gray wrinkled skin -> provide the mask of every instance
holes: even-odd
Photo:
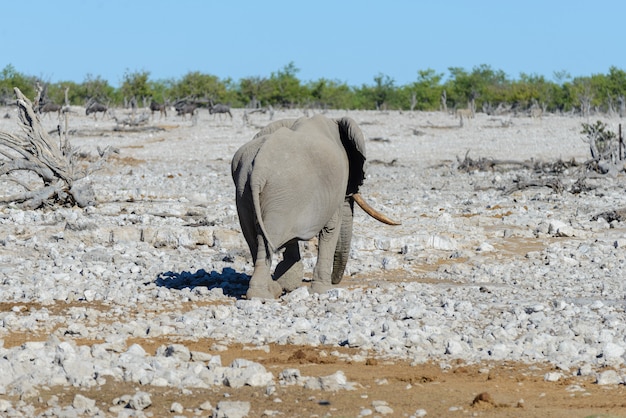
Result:
[[[299,286],[303,277],[303,272],[298,241],[306,241],[318,236],[317,262],[313,270],[312,290],[319,293],[325,292],[341,279],[347,261],[351,237],[353,215],[351,194],[357,192],[363,180],[363,164],[365,160],[365,146],[363,134],[351,118],[331,119],[318,115],[311,118],[286,119],[273,122],[259,132],[236,152],[232,161],[232,174],[236,190],[236,201],[240,224],[255,265],[246,297],[276,298],[285,290],[290,291]],[[285,247],[282,262],[278,265],[273,280],[270,271],[273,253]]]

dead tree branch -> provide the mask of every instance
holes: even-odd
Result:
[[[564,185],[559,178],[540,179],[524,180],[519,178],[514,181],[513,186],[504,191],[504,194],[510,194],[516,191],[525,189],[529,188],[540,187],[546,187],[550,188],[555,192],[561,194],[565,189]]]
[[[528,161],[506,160],[493,159],[481,157],[477,159],[472,159],[469,155],[469,150],[463,160],[457,156],[458,165],[457,170],[467,172],[476,171],[497,171],[502,172],[514,170],[524,169],[532,171],[536,173],[545,174],[560,174],[568,169],[582,165],[573,159],[569,161],[564,161],[560,159],[553,162],[545,162],[532,159]]]
[[[22,93],[19,89],[15,87],[16,102],[18,109],[19,123],[24,135],[19,136],[0,131],[0,177],[22,186],[26,191],[8,196],[0,196],[0,203],[16,203],[23,208],[34,209],[47,204],[60,203],[83,207],[95,204],[95,197],[90,184],[82,180],[94,171],[92,167],[81,168],[77,161],[77,154],[71,147],[66,138],[60,138],[58,145],[53,141],[41,125],[39,115],[35,112],[32,104]],[[23,171],[35,173],[44,184],[38,188],[33,187],[13,175]]]

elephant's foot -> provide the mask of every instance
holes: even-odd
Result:
[[[286,271],[280,275],[277,281],[285,292],[290,292],[296,289],[302,285],[303,271],[303,266],[301,262],[296,262]]]
[[[271,281],[268,286],[254,286],[249,288],[246,294],[246,299],[250,300],[254,298],[267,299],[276,299],[282,295],[283,290],[280,284],[274,281]]]
[[[311,285],[311,292],[321,294],[326,292],[334,287],[330,284],[324,283],[322,283],[318,281],[313,281]]]
[[[283,289],[281,285],[275,281],[272,281],[270,284],[269,289],[270,287],[270,292],[272,293],[274,298],[279,298],[283,293]]]

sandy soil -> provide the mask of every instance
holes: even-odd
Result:
[[[276,374],[287,368],[298,368],[303,376],[327,376],[343,370],[348,381],[356,383],[356,391],[342,390],[334,392],[311,390],[296,386],[277,386],[277,391],[268,396],[265,389],[248,387],[237,389],[221,386],[214,389],[181,390],[173,388],[141,387],[134,384],[109,381],[104,385],[87,390],[68,387],[53,387],[43,391],[37,399],[29,399],[28,403],[35,406],[38,414],[46,410],[52,397],[57,397],[59,405],[70,405],[77,393],[97,401],[97,406],[104,411],[112,406],[112,400],[137,390],[146,390],[151,394],[152,404],[145,412],[158,416],[171,416],[170,407],[174,401],[186,406],[184,416],[197,416],[200,406],[208,400],[214,407],[220,400],[230,399],[251,402],[250,416],[269,416],[308,417],[323,416],[357,417],[364,408],[374,410],[374,401],[384,401],[394,410],[392,416],[411,416],[421,409],[426,410],[429,417],[451,416],[512,417],[581,417],[594,416],[611,417],[626,416],[626,388],[622,386],[598,386],[593,377],[571,377],[555,382],[544,381],[545,374],[556,369],[548,364],[527,364],[511,362],[495,362],[468,365],[460,362],[442,367],[436,363],[415,364],[405,361],[375,359],[365,351],[343,347],[272,345],[260,347],[231,344],[226,351],[211,351],[216,341],[203,339],[183,340],[168,338],[137,338],[127,341],[127,345],[140,344],[149,354],[154,355],[158,347],[176,342],[184,343],[190,350],[198,350],[222,356],[222,364],[228,364],[236,358],[244,358],[263,364],[267,370]],[[34,335],[30,333],[16,333],[4,338],[4,346],[8,348],[30,341],[46,341],[49,335]],[[48,307],[53,314],[82,304],[77,302],[72,304],[57,304]],[[23,304],[1,303],[0,309],[5,310],[18,306],[31,307]],[[78,339],[79,345],[92,345],[103,341]],[[366,359],[360,363],[347,359],[356,353]],[[10,396],[2,396],[18,404],[19,398]],[[347,286],[360,278],[355,277],[348,280]],[[102,305],[98,308],[104,310],[114,308]],[[206,416],[210,411],[204,411],[201,415]]]
[[[300,387],[278,387],[275,393],[267,395],[264,388],[234,389],[222,386],[212,390],[182,390],[170,388],[150,388],[153,404],[144,412],[153,416],[170,416],[169,406],[175,401],[185,406],[184,416],[210,415],[210,411],[199,411],[200,404],[208,400],[214,407],[221,399],[248,400],[253,406],[249,416],[335,416],[356,417],[365,407],[374,410],[373,401],[385,401],[394,410],[392,416],[411,416],[422,408],[429,416],[538,417],[626,416],[626,388],[622,386],[598,386],[592,377],[573,377],[554,382],[546,382],[543,376],[554,368],[547,364],[494,363],[482,364],[411,364],[407,361],[375,359],[370,353],[341,347],[269,346],[260,348],[231,344],[226,351],[211,352],[214,341],[206,340],[175,341],[171,337],[159,339],[140,338],[127,342],[139,344],[152,355],[158,346],[182,341],[187,347],[221,355],[223,365],[236,358],[245,358],[262,363],[270,371],[276,373],[289,367],[298,368],[306,376],[326,376],[341,370],[358,389],[351,391],[326,392],[307,390]],[[377,141],[368,144],[371,158],[389,162],[398,156],[394,141],[409,131],[418,139],[422,130],[439,129],[442,135],[428,135],[413,148],[402,154],[403,162],[415,164],[416,168],[451,160],[471,149],[472,155],[508,159],[517,138],[524,135],[526,147],[516,150],[516,159],[537,157],[547,145],[552,154],[564,158],[586,158],[587,147],[580,139],[580,120],[567,121],[561,118],[555,123],[548,117],[541,120],[505,117],[491,118],[481,115],[461,129],[453,116],[433,114],[393,114],[372,113],[370,119],[376,122],[362,127],[369,136],[390,140],[390,146]],[[168,126],[167,130],[141,137],[133,134],[117,133],[104,139],[96,136],[77,138],[76,144],[88,150],[104,142],[119,148],[121,152],[108,170],[127,170],[134,165],[157,164],[159,160],[189,162],[206,156],[188,154],[187,142],[206,140],[213,144],[211,160],[223,162],[224,168],[237,147],[252,136],[257,128],[267,123],[267,115],[259,116],[248,126],[242,126],[241,111],[236,111],[234,121],[209,119],[204,113],[196,126],[173,116],[153,123]],[[109,380],[106,385],[87,390],[65,387],[54,387],[42,391],[38,400],[29,399],[39,413],[47,409],[50,398],[56,396],[60,405],[69,405],[77,392],[97,401],[97,406],[105,411],[112,406],[112,399],[142,388]],[[9,348],[30,341],[45,341],[49,335],[16,333],[3,337],[5,347]],[[52,312],[60,312],[88,302],[58,303],[46,307]],[[403,272],[380,272],[377,280],[406,280]],[[363,355],[364,362],[342,360],[342,355],[328,355],[333,352]],[[106,131],[115,124],[109,120],[93,122],[84,120],[85,126],[92,123]],[[349,287],[360,280],[358,275],[345,278],[344,286]],[[19,306],[32,307],[26,304],[0,303],[3,311]],[[514,123],[503,136],[501,126],[512,118]],[[77,340],[78,344],[91,345],[99,341]],[[100,304],[97,309],[105,311],[116,307]],[[18,398],[1,395],[17,404]],[[44,123],[54,126],[54,120],[48,119]]]

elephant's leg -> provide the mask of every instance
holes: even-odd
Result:
[[[294,290],[302,285],[303,273],[303,266],[300,255],[298,240],[294,240],[286,245],[282,260],[276,267],[274,275],[283,290],[289,292]]]
[[[248,290],[246,294],[247,299],[258,298],[269,299],[279,297],[282,293],[282,289],[280,285],[272,280],[270,272],[272,258],[272,254],[268,251],[266,242],[262,234],[257,234],[257,249],[256,258],[254,264],[254,271],[250,281]]]
[[[238,216],[243,235],[249,248],[253,262],[255,264],[258,250],[258,242],[257,244],[258,235],[254,213],[253,202],[252,204],[251,198],[242,197],[237,199],[236,203],[237,205]]]
[[[318,257],[316,265],[313,272],[313,278],[311,288],[314,293],[322,293],[332,288],[331,275],[334,255],[338,240],[340,230],[342,210],[340,206],[319,234],[318,253]]]

